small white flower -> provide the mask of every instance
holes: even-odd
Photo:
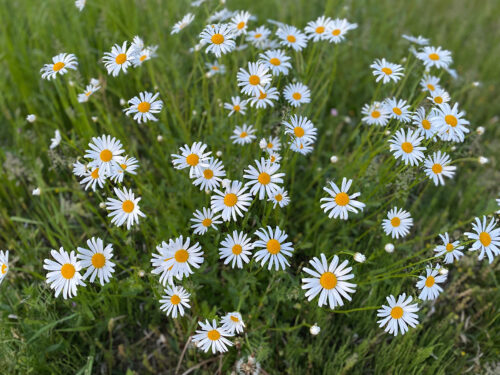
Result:
[[[364,263],[366,260],[366,258],[364,254],[358,252],[354,254],[353,258],[356,262],[360,263]]]
[[[314,325],[310,327],[310,334],[314,336],[318,335],[320,333],[321,329],[317,324],[316,322]]]
[[[32,114],[28,114],[30,115],[27,115],[26,120],[31,123],[35,122],[36,120],[36,115]]]

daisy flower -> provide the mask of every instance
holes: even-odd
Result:
[[[201,235],[205,234],[209,230],[207,229],[211,227],[217,230],[216,224],[222,223],[222,221],[218,220],[221,216],[219,215],[215,215],[211,210],[206,208],[202,208],[202,211],[196,210],[194,214],[194,218],[189,219],[194,223],[191,227],[194,231],[194,234]]]
[[[390,115],[390,117],[402,122],[406,123],[411,122],[411,118],[412,114],[409,109],[411,107],[407,103],[407,101],[403,99],[399,99],[395,98],[389,98],[385,100],[383,105],[385,106],[386,110]]]
[[[172,28],[171,33],[171,35],[179,33],[182,30],[186,27],[191,24],[195,17],[193,13],[187,13],[180,21],[176,22]]]
[[[203,172],[203,169],[209,167],[210,156],[211,152],[204,152],[207,146],[201,142],[194,142],[191,147],[185,145],[180,148],[180,154],[171,154],[173,159],[172,161],[174,168],[179,169],[184,169],[189,168],[189,174],[190,178],[193,178],[201,176]]]
[[[426,174],[432,180],[437,187],[440,184],[445,185],[444,181],[444,177],[452,178],[455,174],[456,166],[449,165],[451,161],[449,155],[440,151],[434,152],[432,156],[428,156],[424,161],[424,170]]]
[[[464,249],[464,246],[459,246],[461,242],[457,241],[451,242],[448,233],[443,234],[445,235],[439,235],[443,242],[443,245],[438,245],[433,251],[437,253],[436,256],[440,256],[445,255],[444,263],[449,264],[454,263],[454,260],[458,260],[464,255],[462,251],[460,251]]]
[[[315,21],[311,21],[306,25],[305,29],[304,29],[309,39],[313,41],[313,42],[317,42],[321,40],[326,39],[328,36],[327,30],[329,30],[330,25],[332,21],[329,17],[321,16],[316,19]]]
[[[229,138],[232,139],[234,144],[236,144],[243,145],[251,143],[256,139],[256,136],[254,135],[255,131],[254,126],[250,125],[243,124],[243,126],[236,126],[232,136]]]
[[[223,317],[221,318],[222,328],[228,332],[232,334],[238,333],[242,333],[244,331],[245,325],[239,312],[231,312],[233,313],[228,313]]]
[[[63,75],[67,73],[69,69],[73,70],[77,70],[78,63],[75,55],[73,54],[62,53],[57,55],[52,58],[53,63],[49,64],[45,64],[43,68],[39,71],[42,73],[42,78],[45,79],[50,80],[54,78],[58,75]]]
[[[397,301],[393,295],[386,297],[389,306],[383,305],[378,311],[377,317],[383,318],[377,322],[381,328],[385,326],[385,331],[396,336],[398,335],[398,327],[400,332],[403,336],[408,330],[408,326],[413,328],[419,324],[418,317],[416,313],[419,309],[417,303],[411,304],[413,298],[410,296],[406,297],[405,292],[404,294],[399,295]]]
[[[234,12],[231,11],[226,8],[224,8],[219,11],[214,12],[207,20],[207,22],[211,23],[217,21],[224,21],[232,17],[232,16]]]
[[[221,64],[220,64],[216,61],[212,62],[214,63],[206,63],[205,66],[210,70],[206,73],[210,76],[212,76],[216,74],[224,74],[226,70],[226,69],[225,65]]]
[[[412,114],[412,123],[417,127],[416,131],[418,135],[425,137],[425,139],[429,139],[433,138],[437,131],[437,130],[431,119],[434,115],[432,111],[427,114],[424,107],[420,107]]]
[[[310,91],[307,86],[301,83],[291,83],[284,87],[284,95],[285,99],[289,102],[289,104],[295,107],[299,107],[302,103],[308,103],[311,101],[310,96]]]
[[[222,179],[226,176],[226,172],[224,171],[224,167],[221,161],[217,159],[210,157],[208,161],[208,166],[202,170],[202,173],[194,179],[193,184],[195,186],[200,186],[200,190],[207,190],[211,191],[216,188],[218,188]]]
[[[189,303],[189,299],[190,295],[183,287],[170,285],[164,290],[165,295],[158,301],[161,303],[160,310],[166,312],[167,317],[177,318],[178,315],[183,316],[185,312],[185,308],[189,309],[191,307]]]
[[[290,199],[288,196],[288,192],[282,187],[278,187],[273,193],[271,197],[267,200],[273,203],[273,208],[277,208],[276,207],[278,204],[280,208],[282,208],[288,205],[290,201]]]
[[[307,46],[307,36],[294,26],[284,25],[277,30],[277,35],[280,40],[280,44],[287,47],[290,47],[296,51],[300,51]]]
[[[132,64],[136,67],[140,66],[144,62],[149,60],[157,56],[156,52],[159,46],[155,45],[153,46],[148,46],[141,49],[137,50],[136,54],[132,58]]]
[[[267,159],[270,160],[271,164],[275,163],[279,163],[281,161],[282,157],[277,153],[272,151],[270,152],[269,153]]]
[[[246,193],[247,186],[243,186],[243,183],[239,181],[231,181],[225,188],[224,192],[214,188],[214,194],[211,198],[211,207],[214,212],[218,212],[222,211],[222,217],[224,221],[230,221],[232,219],[236,222],[236,215],[243,216],[250,206],[252,200],[252,196],[250,193]]]
[[[251,14],[247,11],[240,11],[235,13],[232,17],[230,23],[229,21],[229,26],[234,36],[238,36],[247,33],[248,23],[249,18],[250,20]]]
[[[279,100],[279,93],[277,89],[268,84],[263,87],[264,88],[260,91],[259,95],[255,96],[249,100],[252,107],[256,107],[257,109],[270,107],[274,107],[274,101]]]
[[[269,260],[268,269],[270,271],[274,263],[276,272],[280,269],[284,270],[289,264],[289,263],[286,257],[290,257],[294,250],[291,242],[285,242],[288,237],[288,235],[278,227],[275,227],[274,231],[269,225],[266,232],[266,228],[261,228],[257,231],[255,233],[260,239],[254,242],[254,248],[261,249],[254,253],[254,257],[257,262],[261,262],[261,266],[264,266]]]
[[[403,68],[401,65],[388,62],[385,58],[381,59],[383,60],[377,59],[370,66],[373,70],[373,74],[376,78],[376,82],[382,81],[383,84],[387,83],[392,80],[394,82],[398,82],[404,74],[403,73]]]
[[[289,71],[292,67],[290,62],[288,62],[292,59],[284,54],[286,53],[282,50],[277,49],[273,50],[267,51],[260,54],[258,62],[269,68],[274,76],[282,74],[284,75],[288,75]]]
[[[82,276],[85,281],[89,275],[90,277],[90,282],[93,282],[97,276],[101,285],[108,283],[114,272],[115,265],[111,260],[113,256],[113,248],[112,244],[108,244],[105,248],[102,239],[93,237],[86,242],[89,249],[78,247],[77,250],[78,251],[77,258],[81,260],[81,266],[87,269],[86,273]]]
[[[227,347],[234,344],[225,337],[232,337],[233,335],[221,327],[218,327],[215,319],[210,323],[207,319],[204,324],[203,322],[199,322],[201,329],[195,331],[197,332],[193,336],[193,341],[197,347],[201,349],[205,352],[208,352],[211,348],[213,355],[217,352],[227,352]]]
[[[444,90],[440,88],[430,92],[430,96],[426,98],[435,104],[435,105],[439,105],[450,101],[450,95]]]
[[[126,74],[127,72],[127,68],[131,66],[133,60],[137,53],[136,47],[132,45],[127,49],[127,40],[121,45],[116,44],[112,47],[111,52],[105,52],[104,54],[103,61],[108,73],[114,77],[118,76],[121,70]]]
[[[61,140],[61,135],[59,130],[55,130],[55,133],[53,138],[51,138],[51,143],[49,147],[50,149],[54,149],[55,148],[60,144]]]
[[[425,74],[420,82],[421,87],[424,91],[427,90],[430,92],[432,92],[436,90],[441,88],[440,83],[440,78],[431,75]]]
[[[447,50],[442,49],[439,47],[425,46],[421,51],[416,54],[416,57],[421,60],[426,68],[436,67],[437,68],[447,68],[452,62],[451,52]]]
[[[99,187],[99,188],[103,188],[103,186],[106,180],[107,176],[103,174],[100,170],[101,169],[94,167],[91,172],[89,169],[83,176],[85,177],[80,181],[80,185],[85,185],[85,190],[87,190],[90,186],[94,192],[96,189],[96,185],[100,186]]]
[[[98,91],[101,87],[98,80],[96,79],[91,79],[90,84],[86,86],[84,93],[78,94],[78,102],[83,103],[88,101],[91,95]]]
[[[230,52],[234,49],[236,45],[234,40],[234,36],[228,24],[218,24],[216,25],[207,25],[204,29],[200,34],[201,42],[208,45],[205,51],[207,53],[212,53],[219,58],[223,54]]]
[[[254,30],[248,32],[246,39],[246,41],[252,43],[255,47],[260,48],[264,48],[268,39],[271,34],[270,30],[264,26],[260,26]]]
[[[357,214],[358,210],[363,211],[365,204],[356,200],[356,198],[360,196],[359,192],[349,195],[347,192],[351,186],[353,180],[347,180],[344,176],[340,190],[338,187],[333,181],[328,181],[329,187],[322,188],[331,196],[321,198],[319,202],[326,202],[320,205],[326,214],[327,213],[329,218],[336,218],[338,217],[343,220],[347,220],[349,211]]]
[[[0,285],[6,276],[8,271],[9,271],[8,259],[9,255],[9,251],[7,249],[4,253],[4,251],[0,251]]]
[[[279,152],[281,148],[281,144],[279,138],[277,137],[273,137],[271,136],[267,141],[264,137],[259,143],[259,146],[263,149],[270,153],[273,152]]]
[[[434,116],[431,120],[435,123],[438,133],[442,139],[446,141],[463,142],[465,137],[465,133],[471,131],[466,127],[471,123],[462,117],[466,115],[464,111],[459,111],[458,103],[455,103],[452,108],[447,102],[438,106],[434,112]]]
[[[229,118],[233,113],[240,113],[245,116],[246,109],[246,105],[247,101],[242,99],[238,96],[235,97],[231,97],[231,102],[233,103],[224,103],[224,108],[230,111],[228,115]]]
[[[290,145],[290,149],[294,152],[301,153],[299,154],[306,155],[312,152],[314,148],[313,146],[313,142],[308,140],[303,140],[300,138],[297,138],[293,139]]]
[[[424,160],[424,155],[422,151],[426,150],[426,147],[420,146],[423,137],[419,136],[419,133],[408,128],[406,135],[404,129],[399,129],[393,137],[389,140],[390,146],[390,151],[393,151],[393,154],[396,159],[402,159],[406,165],[418,165],[423,158]]]
[[[302,270],[313,277],[302,278],[302,289],[307,290],[305,294],[309,302],[319,294],[318,307],[328,304],[332,310],[337,306],[344,306],[343,297],[349,301],[353,300],[349,294],[355,293],[356,284],[346,281],[354,278],[354,274],[350,273],[353,267],[347,267],[349,261],[345,260],[339,265],[339,257],[335,255],[329,265],[325,254],[320,253],[321,260],[316,257],[309,261],[313,269],[306,267]]]
[[[170,239],[168,245],[165,241],[159,246],[157,248],[164,258],[165,261],[163,265],[165,269],[169,270],[177,279],[182,280],[182,278],[187,277],[194,272],[191,267],[198,269],[204,261],[203,254],[204,254],[199,243],[194,243],[191,247],[190,244],[191,240],[188,236],[184,242],[183,235],[174,239]]]
[[[475,219],[476,223],[472,223],[473,230],[477,233],[465,232],[464,234],[470,239],[476,240],[475,241],[469,251],[475,251],[480,250],[478,260],[482,260],[486,253],[490,264],[494,261],[494,256],[500,255],[500,228],[495,228],[496,223],[494,217],[487,225],[487,219],[484,215],[482,221],[477,216]]]
[[[135,170],[140,167],[136,158],[126,156],[121,158],[114,166],[111,170],[111,179],[112,181],[121,183],[125,174],[128,173],[135,175],[136,174]]]
[[[250,62],[248,64],[248,71],[242,68],[241,67],[237,74],[238,86],[242,86],[241,90],[244,94],[256,96],[263,90],[265,85],[271,82],[271,74],[268,73],[269,69],[264,65],[257,62],[254,63]]]
[[[224,264],[229,264],[230,262],[233,269],[236,266],[241,269],[243,267],[243,263],[249,263],[251,254],[251,250],[253,249],[253,244],[250,239],[245,233],[234,230],[232,234],[228,234],[225,238],[220,244],[219,251],[220,259],[224,260]]]
[[[49,271],[46,276],[46,281],[55,292],[56,299],[62,291],[63,299],[71,298],[77,295],[77,286],[81,285],[86,286],[79,271],[80,271],[82,267],[74,251],[70,253],[67,252],[61,247],[59,251],[51,250],[51,254],[55,261],[45,258],[43,268],[48,271]]]
[[[86,2],[86,0],[75,0],[75,5],[79,11],[82,11],[84,9]]]
[[[412,43],[420,45],[425,46],[429,44],[429,39],[419,35],[420,36],[415,37],[411,35],[403,34],[402,37],[408,41]]]
[[[315,142],[316,138],[317,130],[312,122],[306,117],[294,115],[290,118],[290,122],[283,121],[282,123],[285,127],[285,133],[298,138],[302,141],[307,142]]]
[[[118,226],[123,225],[126,221],[128,231],[132,225],[139,223],[139,216],[145,217],[145,214],[140,209],[138,203],[141,199],[140,196],[136,198],[131,189],[127,190],[126,188],[120,189],[114,187],[114,191],[118,199],[111,198],[107,198],[106,205],[106,210],[111,211],[107,216],[112,218],[111,222]]]
[[[91,141],[87,146],[91,149],[86,150],[85,157],[93,160],[88,164],[92,167],[99,168],[99,173],[105,176],[110,175],[112,167],[121,160],[120,156],[124,151],[121,142],[115,138],[108,135],[103,135],[100,137],[93,137]]]
[[[385,106],[380,102],[375,102],[371,104],[365,104],[363,107],[361,112],[364,116],[361,121],[368,125],[385,126],[388,122],[390,118],[390,112],[388,112]]]
[[[391,235],[392,238],[403,238],[409,233],[409,229],[413,226],[413,220],[410,215],[410,213],[402,209],[397,209],[399,208],[395,207],[389,211],[387,215],[387,219],[383,219],[382,226],[386,234],[387,235]]]
[[[82,163],[78,161],[76,161],[73,165],[73,174],[78,177],[81,177],[86,176],[89,170],[87,165]]]
[[[326,33],[326,38],[330,43],[334,43],[336,44],[342,42],[345,38],[345,36],[349,30],[357,29],[357,23],[350,24],[346,19],[338,19],[338,18],[331,21],[328,26]]]
[[[133,119],[137,121],[138,123],[150,121],[158,121],[158,119],[152,114],[156,114],[160,112],[163,106],[163,102],[158,99],[159,93],[154,94],[146,91],[139,93],[139,96],[136,96],[129,100],[130,107],[123,110],[127,116],[134,114]]]
[[[261,158],[260,163],[257,159],[255,162],[257,168],[250,164],[247,169],[244,170],[243,178],[250,180],[244,185],[250,188],[250,194],[256,196],[258,195],[260,200],[264,199],[266,194],[268,197],[272,197],[274,192],[280,187],[277,185],[283,183],[284,173],[277,173],[280,166],[278,163],[271,164],[271,162],[265,158]]]
[[[432,300],[436,299],[443,290],[438,284],[442,283],[446,281],[447,277],[446,275],[440,275],[439,272],[440,267],[439,265],[434,268],[431,266],[426,267],[426,276],[419,276],[419,280],[416,284],[416,287],[421,290],[419,297],[422,301],[428,300]]]

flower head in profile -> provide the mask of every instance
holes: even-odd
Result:
[[[78,65],[77,59],[74,54],[61,53],[53,57],[51,64],[45,64],[43,68],[40,70],[43,79],[51,80],[57,77],[57,75],[62,75],[66,74],[70,70],[76,70]]]
[[[429,39],[427,38],[422,37],[424,36],[419,35],[416,37],[411,35],[405,34],[403,34],[402,37],[408,41],[415,44],[423,46],[425,46],[429,44]]]
[[[195,17],[193,13],[187,13],[180,21],[176,22],[172,28],[171,33],[171,35],[179,33],[182,30],[186,27],[191,24]]]
[[[89,85],[87,85],[84,92],[80,94],[78,94],[78,102],[83,103],[88,101],[91,95],[92,95],[101,88],[100,83],[97,79],[91,79]]]
[[[363,211],[365,204],[356,200],[360,195],[359,191],[353,194],[348,194],[348,191],[353,181],[352,179],[347,180],[344,176],[340,189],[332,180],[328,184],[329,186],[322,188],[331,196],[321,198],[320,201],[325,203],[321,204],[321,208],[327,213],[329,218],[336,218],[338,217],[343,220],[348,220],[348,212],[358,213],[358,210]]]
[[[1,250],[0,253],[0,285],[6,276],[9,270],[9,259],[8,261],[9,255],[9,251],[7,250],[5,251]]]

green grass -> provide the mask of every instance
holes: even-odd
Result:
[[[271,18],[301,27],[318,16],[345,17],[359,25],[341,45],[312,44],[301,54],[291,53],[294,70],[289,76],[310,86],[313,102],[294,111],[281,100],[275,108],[262,111],[250,110],[244,118],[230,117],[219,105],[237,94],[236,71],[258,57],[254,48],[224,56],[219,60],[227,66],[227,74],[206,79],[204,63],[215,59],[202,52],[189,54],[208,15],[216,9],[216,0],[194,10],[198,19],[179,35],[170,36],[170,27],[188,11],[187,1],[90,0],[81,14],[70,1],[1,0],[0,5],[0,117],[0,249],[10,249],[10,272],[0,287],[0,363],[4,374],[172,374],[190,369],[199,374],[231,373],[237,360],[253,353],[268,374],[432,374],[493,373],[499,369],[498,263],[478,262],[475,252],[451,267],[444,293],[433,303],[420,303],[420,326],[394,339],[377,326],[375,310],[341,311],[382,305],[387,295],[405,292],[416,297],[416,275],[422,273],[424,262],[396,273],[398,277],[373,282],[374,276],[430,258],[439,234],[447,231],[457,239],[475,217],[495,212],[498,193],[499,124],[494,118],[499,112],[500,4],[497,0],[387,1],[247,1],[228,1],[228,9],[248,9],[262,23]],[[191,292],[191,309],[183,319],[167,319],[158,307],[162,289],[150,266],[151,253],[160,242],[179,235],[192,235],[188,222],[195,209],[209,205],[209,196],[192,186],[186,172],[173,169],[170,155],[185,143],[204,141],[213,152],[219,149],[229,178],[242,180],[242,170],[261,154],[257,143],[240,149],[227,140],[236,124],[255,124],[260,138],[275,134],[285,140],[279,125],[291,112],[309,116],[320,131],[313,155],[305,157],[286,152],[282,165],[292,202],[286,209],[272,211],[272,205],[256,200],[246,218],[197,238],[205,252],[205,263],[182,284]],[[359,125],[361,106],[373,98],[377,88],[368,66],[377,57],[396,62],[407,56],[407,80],[400,84],[383,86],[376,94],[379,100],[396,93],[416,106],[422,69],[408,53],[408,44],[400,38],[401,33],[422,34],[453,53],[458,81],[443,73],[443,85],[466,112],[472,128],[486,126],[486,133],[479,137],[474,131],[454,150],[443,142],[428,144],[429,150],[449,151],[458,166],[458,174],[443,187],[434,187],[417,168],[402,168],[389,153],[385,131]],[[129,231],[111,225],[106,211],[98,206],[113,192],[109,185],[95,193],[85,192],[71,172],[71,164],[84,152],[91,137],[108,133],[120,139],[129,154],[140,159],[139,175],[126,178],[124,183],[142,197],[141,208],[147,217]],[[93,285],[81,289],[73,300],[56,299],[46,283],[42,263],[52,249],[74,250],[94,235],[114,244],[117,267],[113,280],[104,287]],[[289,270],[271,273],[253,262],[242,270],[229,269],[218,260],[217,246],[226,233],[236,228],[250,233],[267,224],[285,229],[296,247]],[[353,266],[358,288],[351,303],[335,312],[307,302],[301,289],[302,267],[321,252],[352,260],[349,252],[363,252],[369,260]],[[189,347],[180,361],[181,354],[198,321],[239,309],[248,328],[227,354],[218,358]],[[326,180],[345,177],[354,179],[354,191],[360,191],[366,210],[344,222],[328,219],[318,206]],[[141,35],[147,44],[159,44],[159,57],[116,78],[108,76],[100,59],[113,44],[132,39],[134,35]],[[127,100],[144,90],[159,91],[165,106],[158,122],[139,125],[123,114],[120,98]],[[409,237],[395,242],[396,251],[389,255],[383,249],[388,240],[379,226],[387,210],[396,204],[410,211],[416,222]],[[51,82],[40,79],[39,69],[60,51],[77,54],[79,70]],[[75,98],[93,76],[100,79],[104,87],[82,106]],[[60,129],[64,140],[53,152],[47,149],[55,129]],[[316,338],[309,334],[309,326],[317,322],[322,330]],[[475,160],[480,154],[488,157],[491,163],[480,166]],[[24,118],[32,112],[39,118],[31,125]],[[328,162],[332,153],[339,156],[338,164]],[[43,191],[39,197],[30,194],[37,186]],[[330,116],[330,108],[338,109],[338,117]],[[399,125],[392,123],[388,129],[393,133]]]

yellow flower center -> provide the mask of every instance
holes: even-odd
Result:
[[[233,193],[228,193],[224,198],[224,204],[229,207],[232,207],[236,205],[238,200],[238,199],[237,195]]]
[[[264,172],[263,172],[259,174],[258,179],[259,183],[263,184],[261,185],[266,185],[270,183],[271,179],[270,175],[268,173]]]
[[[273,254],[273,255],[278,253],[280,251],[281,247],[281,245],[279,241],[275,239],[270,239],[267,243],[267,249],[269,253]]]
[[[134,209],[134,203],[130,200],[125,200],[122,204],[122,208],[125,213],[131,213]]]
[[[441,164],[440,164],[437,163],[432,166],[432,171],[436,174],[440,174],[442,172],[443,168]]]
[[[260,77],[256,75],[251,75],[249,78],[249,83],[252,85],[259,85],[260,83]]]
[[[222,34],[216,33],[211,38],[212,43],[215,44],[219,45],[223,43],[224,41],[224,36]]]
[[[244,28],[245,26],[245,22],[241,21],[243,22],[238,23],[237,28],[238,29],[240,30]]]
[[[379,118],[381,115],[380,111],[375,110],[375,112],[374,110],[371,114],[371,116],[374,118]]]
[[[146,61],[147,55],[143,55],[140,57],[140,60],[142,63],[145,59]]]
[[[212,70],[217,71],[219,70],[219,67],[214,65],[214,66],[211,67]]]
[[[320,284],[324,289],[328,289],[329,290],[335,288],[337,284],[337,277],[331,272],[326,272],[321,275],[320,280]]]
[[[396,307],[392,308],[391,313],[390,313],[392,318],[395,319],[400,319],[403,315],[403,309],[399,306],[394,306]]]
[[[316,33],[321,34],[325,31],[325,27],[323,26],[318,26],[315,30]]]
[[[212,341],[217,341],[221,337],[220,333],[216,330],[212,330],[207,333],[207,337]]]
[[[486,247],[489,246],[492,240],[490,234],[489,234],[486,232],[481,232],[479,236],[479,239],[482,245]]]
[[[64,278],[70,280],[68,279],[72,279],[76,271],[75,267],[71,264],[69,263],[65,263],[61,268],[61,273],[63,277]]]
[[[266,98],[267,96],[268,95],[264,92],[260,91],[259,100],[262,100]]]
[[[241,131],[240,138],[244,138],[247,137],[248,133],[243,131],[242,133]]]
[[[299,100],[300,100],[302,96],[300,93],[296,92],[294,93],[293,93],[292,97],[294,98],[292,99]]]
[[[180,263],[184,263],[188,260],[189,256],[189,253],[185,249],[181,249],[177,251],[176,252],[174,256],[176,261]]]
[[[400,108],[396,107],[394,107],[393,110],[394,113],[399,116],[400,114],[401,116],[402,112]]]
[[[178,305],[179,304],[181,300],[179,296],[177,295],[173,295],[170,299],[171,304],[176,305]]]
[[[443,103],[443,98],[439,96],[436,96],[434,99],[435,103],[439,104]]]
[[[445,122],[452,127],[456,127],[458,123],[458,121],[456,117],[452,115],[446,115],[445,118]]]
[[[186,162],[191,166],[196,166],[198,164],[199,160],[199,156],[195,154],[191,154],[186,157]]]
[[[92,91],[88,91],[88,92],[84,94],[88,97],[92,94]]]
[[[387,75],[391,75],[393,73],[391,69],[387,67],[385,67],[380,70]]]
[[[1,272],[2,274],[6,274],[7,270],[7,266],[6,264],[2,264],[1,268]]]
[[[212,178],[214,174],[212,170],[208,169],[205,169],[203,172],[204,178],[206,179],[210,179]]]
[[[431,53],[430,55],[429,53],[429,58],[434,61],[436,61],[440,59],[439,55],[435,53]]]
[[[283,199],[282,195],[281,194],[277,194],[275,197],[275,200],[279,202]]]
[[[409,142],[403,142],[401,146],[403,151],[406,153],[411,153],[413,150],[413,145]]]
[[[105,162],[109,162],[112,158],[113,156],[112,152],[108,149],[105,149],[100,152],[100,157],[101,161]]]
[[[298,138],[299,136],[299,138],[304,136],[305,132],[303,128],[301,127],[295,127],[294,129],[294,133]]]
[[[208,227],[212,224],[212,220],[209,218],[205,218],[202,222],[202,224],[204,227]]]
[[[341,34],[341,30],[339,29],[335,29],[332,31],[332,35],[335,36],[337,36]]]
[[[288,34],[287,39],[290,43],[295,43],[296,41],[296,37],[293,35],[289,35]]]
[[[425,285],[430,288],[431,287],[435,284],[435,278],[433,276],[429,276],[426,280]]]
[[[276,160],[276,157],[273,155],[270,156],[270,160],[273,164]]]
[[[272,65],[277,66],[278,66],[282,63],[281,62],[278,58],[273,57],[275,58],[271,58],[269,61]]]
[[[99,177],[99,168],[96,168],[95,170],[91,172],[91,177],[94,179],[98,179]]]
[[[230,316],[230,318],[233,322],[238,323],[239,321],[239,319],[235,316]]]
[[[401,223],[401,220],[397,217],[393,217],[390,222],[393,227],[399,227]]]
[[[106,260],[103,254],[101,253],[96,253],[92,256],[91,261],[92,265],[96,268],[102,268],[105,264]]]
[[[429,120],[425,119],[423,119],[422,122],[422,126],[424,129],[429,130],[431,128],[431,124]]]
[[[128,169],[127,168],[127,165],[125,164],[120,164],[121,168],[124,170]]]
[[[429,83],[428,85],[427,83],[427,87],[430,91],[434,91],[435,90],[435,86]]]
[[[454,248],[452,244],[450,243],[449,242],[446,246],[446,251],[449,252],[453,251]]]
[[[53,65],[53,71],[58,72],[56,71],[60,71],[63,67],[64,69],[65,64],[62,62],[58,62]]]
[[[272,143],[268,143],[267,146],[268,149],[272,149],[273,148],[273,144]]]
[[[263,37],[262,36],[262,34],[258,33],[259,34],[255,34],[254,37],[256,39]]]
[[[337,205],[342,206],[346,206],[349,202],[350,200],[348,194],[347,194],[344,192],[339,192],[335,197],[335,201]]]
[[[233,108],[233,110],[238,112],[238,110],[239,112],[241,108],[240,105],[234,105]]]
[[[118,54],[115,59],[115,62],[120,65],[126,62],[127,58],[126,54],[124,53],[120,53],[122,54]]]
[[[148,102],[142,102],[140,103],[139,103],[137,108],[139,112],[144,113],[148,112],[150,110],[151,104]]]
[[[242,253],[242,246],[238,244],[235,244],[232,248],[232,252],[234,255],[238,255]]]

